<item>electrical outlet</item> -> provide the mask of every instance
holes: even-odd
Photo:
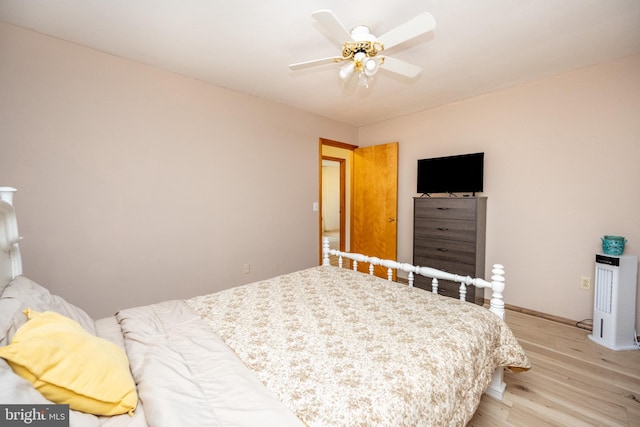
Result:
[[[590,290],[591,288],[591,278],[582,276],[580,279],[580,288],[584,290]]]
[[[249,274],[251,269],[251,267],[249,263],[247,263],[243,265],[243,270],[244,274]]]

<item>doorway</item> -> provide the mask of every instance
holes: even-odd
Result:
[[[343,251],[348,250],[350,244],[351,188],[351,183],[353,156],[353,151],[357,146],[327,139],[320,137],[319,142],[319,199],[319,261],[322,262],[322,253],[321,246],[323,236],[328,235],[331,247]],[[325,181],[328,177],[323,175],[323,170],[329,174],[328,182],[329,188],[325,188]]]

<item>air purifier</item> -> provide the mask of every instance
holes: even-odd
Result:
[[[638,263],[637,256],[625,255],[616,256],[600,254],[596,254],[595,263],[595,276],[593,330],[589,338],[597,343],[614,350],[623,350],[636,349],[635,339],[637,273]]]

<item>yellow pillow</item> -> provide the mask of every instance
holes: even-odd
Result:
[[[128,360],[124,351],[112,342],[92,335],[85,330],[76,322],[55,312],[37,312],[27,309],[23,311],[30,320],[17,330],[9,346],[0,347],[0,357],[5,358],[16,374],[31,382],[49,401],[60,404],[68,404],[71,409],[98,415],[114,415],[126,413],[132,415],[138,400],[135,385],[130,372]]]

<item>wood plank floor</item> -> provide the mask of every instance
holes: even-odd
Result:
[[[531,371],[515,374],[505,373],[505,381],[507,385],[503,401],[499,401],[485,395],[469,426],[485,427],[492,426],[640,426],[640,350],[616,351],[610,350],[588,339],[588,331],[556,322],[513,311],[507,311],[506,318],[516,337],[527,353],[532,365]]]

